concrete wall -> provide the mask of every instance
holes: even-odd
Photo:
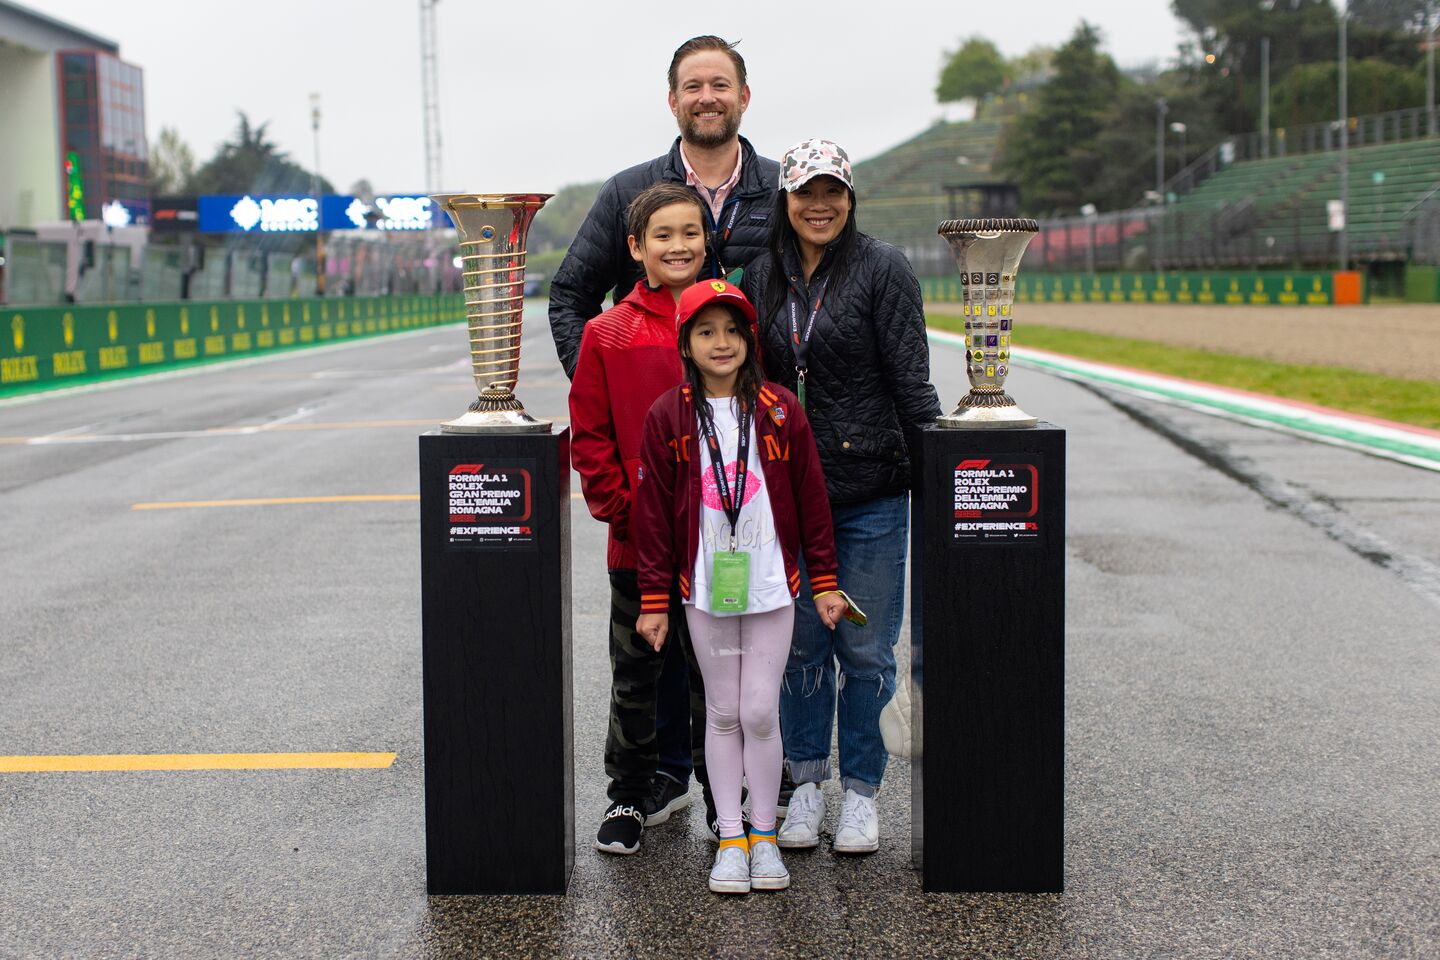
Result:
[[[63,172],[59,146],[56,68],[54,54],[34,52],[12,45],[0,44],[0,117],[0,129],[6,132],[0,139],[0,230],[65,219],[62,185]]]

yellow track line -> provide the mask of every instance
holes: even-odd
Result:
[[[396,753],[251,753],[247,754],[181,754],[0,756],[0,773],[53,772],[144,771],[225,770],[296,769],[389,769],[396,758]]]
[[[27,445],[50,446],[105,442],[136,442],[160,439],[206,438],[232,436],[250,436],[281,432],[365,429],[398,427],[433,426],[440,423],[441,417],[423,419],[346,421],[309,423],[299,422],[199,428],[190,430],[162,431],[120,434],[56,434],[36,436],[0,436],[0,445]],[[552,422],[563,424],[569,422],[568,417],[549,417]]]
[[[153,510],[276,505],[361,502],[418,502],[419,494],[391,494],[387,495],[348,495],[274,498],[254,498],[167,502],[145,502],[132,504],[131,510]],[[571,495],[572,500],[583,498],[583,494],[574,491]]]
[[[419,501],[419,494],[393,494],[389,495],[351,495],[269,498],[252,498],[173,502],[147,502],[132,504],[132,510],[147,510],[247,506],[259,506],[296,504],[363,502],[392,502]]]

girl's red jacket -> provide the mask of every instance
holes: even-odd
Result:
[[[702,471],[710,469],[688,383],[680,385],[656,399],[645,420],[641,450],[643,479],[638,488],[631,527],[638,558],[638,577],[642,613],[666,613],[672,585],[677,584],[682,598],[689,600],[699,539]],[[829,500],[810,424],[794,395],[775,383],[762,384],[754,426],[756,443],[791,595],[798,596],[800,585],[798,562],[802,549],[814,594],[838,589],[837,564]]]

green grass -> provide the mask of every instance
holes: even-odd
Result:
[[[1281,363],[1262,359],[1161,344],[1154,342],[1024,323],[1014,340],[1018,348],[1032,347],[1067,355],[1305,402],[1432,429],[1440,429],[1440,381],[1409,380],[1335,367]],[[927,320],[935,328],[963,334],[963,317],[932,313]]]

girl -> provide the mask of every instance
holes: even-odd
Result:
[[[641,610],[636,629],[658,651],[669,633],[668,598],[677,581],[706,694],[706,759],[717,810],[721,843],[709,880],[710,890],[726,893],[785,889],[790,879],[776,845],[776,807],[784,753],[779,736],[779,689],[789,649],[803,551],[819,618],[831,629],[848,608],[838,585],[827,495],[808,421],[790,391],[763,381],[757,350],[754,309],[738,288],[722,280],[699,282],[683,293],[678,308],[679,346],[686,382],[658,398],[647,414],[640,453],[644,478],[637,493],[633,524],[638,555]],[[750,787],[752,828],[748,841],[741,828],[741,779]]]
[[[799,143],[784,154],[774,211],[771,252],[747,266],[743,281],[761,308],[765,371],[770,379],[795,389],[811,421],[826,479],[840,566],[872,623],[865,631],[843,623],[836,631],[799,608],[781,704],[785,751],[796,787],[779,840],[781,847],[806,848],[818,845],[825,812],[821,785],[830,778],[832,731],[838,715],[839,773],[845,799],[834,835],[835,852],[862,854],[878,849],[879,831],[875,800],[887,762],[878,717],[895,690],[895,650],[902,618],[907,544],[909,463],[904,430],[936,419],[942,411],[929,377],[929,357],[920,287],[903,252],[857,231],[851,163],[845,151],[832,141],[815,139]]]

